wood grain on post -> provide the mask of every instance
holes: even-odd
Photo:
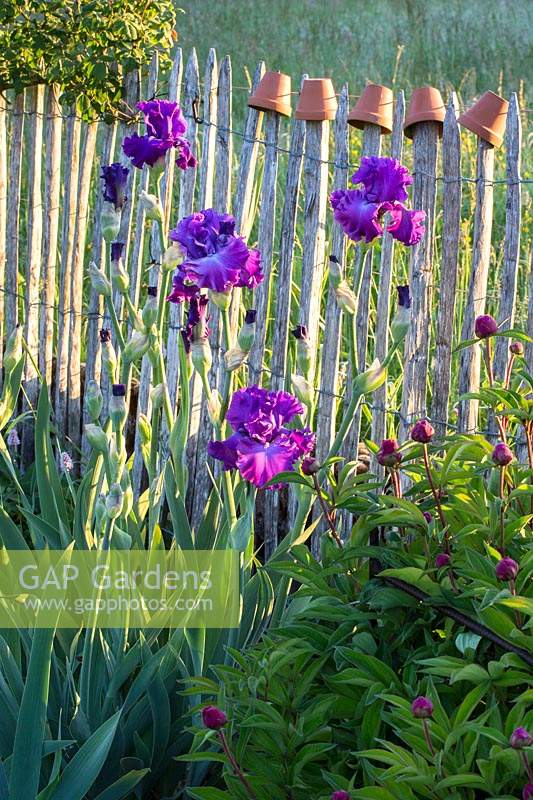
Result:
[[[252,107],[248,107],[240,155],[236,189],[233,205],[233,214],[235,218],[235,232],[247,239],[253,225],[252,202],[255,186],[255,173],[258,150],[258,139],[260,135],[263,113]],[[231,331],[235,333],[238,325],[241,299],[241,292],[240,288],[233,288],[230,312]],[[252,80],[251,95],[255,91],[265,71],[264,61],[260,61],[256,69]]]
[[[265,150],[259,221],[258,248],[261,255],[261,263],[264,279],[255,290],[255,295],[254,299],[258,322],[254,344],[248,360],[255,382],[260,385],[262,381],[262,371],[266,338],[269,316],[269,302],[273,261],[273,247],[275,231],[276,189],[278,166],[278,145],[280,126],[280,115],[272,111],[266,111],[264,127]]]
[[[461,221],[461,143],[457,115],[458,108],[456,94],[452,93],[447,109],[443,127],[442,150],[443,179],[442,220],[442,247],[440,280],[432,393],[431,417],[439,438],[444,437],[446,433],[449,407],[454,319],[455,319],[459,248]]]
[[[45,177],[43,207],[42,285],[42,300],[44,304],[40,317],[40,326],[39,369],[48,386],[52,384],[52,370],[54,351],[54,332],[56,297],[56,278],[61,186],[61,146],[62,124],[61,108],[59,102],[60,88],[54,84],[47,88],[45,143],[46,150],[45,163]]]
[[[202,117],[204,121],[203,130],[201,159],[199,165],[199,203],[201,208],[211,208],[213,203],[213,180],[215,165],[216,130],[217,112],[217,102],[218,72],[216,52],[212,47],[209,52],[206,66],[204,82],[204,100]]]
[[[374,357],[382,362],[387,354],[389,346],[389,323],[390,319],[393,271],[394,240],[391,234],[385,231],[382,238],[379,280],[377,300],[374,353]],[[387,381],[373,393],[372,404],[373,404],[371,434],[372,441],[379,444],[386,436]],[[393,126],[391,141],[391,157],[401,161],[403,149],[403,128],[405,112],[404,92],[398,91],[395,100]],[[382,476],[383,469],[373,456],[372,461],[372,471]]]
[[[426,399],[430,337],[431,299],[431,290],[433,279],[433,262],[437,160],[439,129],[438,122],[421,122],[414,125],[413,140],[413,160],[414,168],[413,199],[412,204],[414,209],[420,209],[426,211],[425,233],[420,242],[412,248],[410,267],[411,311],[411,320],[405,343],[404,365],[405,363],[401,413],[401,440],[406,437],[409,425],[415,417],[426,415]]]
[[[321,371],[316,416],[316,454],[320,463],[325,458],[333,441],[335,434],[338,399],[335,395],[338,390],[342,313],[338,305],[333,289],[329,286],[327,296],[323,340],[321,354]],[[339,96],[337,113],[334,124],[334,153],[333,190],[346,188],[348,175],[349,141],[349,130],[347,120],[349,102],[348,85],[344,84]],[[333,223],[330,251],[338,260],[344,274],[345,270],[345,234],[339,223]]]
[[[484,313],[490,260],[491,238],[493,210],[494,149],[491,144],[478,137],[476,204],[474,222],[473,249],[473,258],[466,303],[464,311],[461,339],[466,340],[474,337],[474,325],[476,317]],[[461,351],[459,378],[459,395],[478,390],[480,381],[481,353],[479,343]],[[474,432],[477,426],[479,402],[475,400],[465,400],[459,404],[459,431],[464,432]]]
[[[2,388],[2,375],[4,330],[5,296],[4,289],[6,285],[6,227],[7,200],[7,106],[4,98],[0,96],[0,392]]]
[[[91,254],[92,259],[98,268],[105,270],[106,247],[102,235],[101,215],[104,201],[100,172],[102,167],[110,163],[114,152],[116,129],[116,123],[104,125],[99,162],[98,188],[95,201]],[[103,313],[103,297],[91,290],[89,300],[86,334],[87,345],[85,371],[85,387],[92,379],[99,383],[101,379],[101,353],[99,332],[102,327]],[[82,463],[88,459],[92,448],[87,442],[83,427],[82,436]],[[82,408],[83,425],[91,422],[91,418],[86,409]]]
[[[359,243],[355,245],[354,270],[354,285],[358,284],[361,273],[360,289],[357,299],[356,326],[357,334],[357,362],[359,371],[364,371],[366,364],[370,310],[370,302],[373,277],[372,273],[374,252],[372,248],[367,248],[363,243]],[[380,126],[372,124],[364,124],[361,157],[379,156],[381,151],[381,138],[382,134]],[[342,453],[348,462],[357,460],[361,420],[361,408],[355,416],[343,446]],[[350,363],[348,363],[344,407],[348,406],[351,400],[351,389],[353,377]]]
[[[329,120],[323,121],[306,121],[306,139],[303,170],[305,191],[304,210],[304,230],[300,296],[300,323],[308,328],[311,357],[309,380],[313,384],[317,363],[317,355],[319,340],[319,327],[325,255],[325,232],[328,192]]]
[[[82,392],[81,369],[82,325],[83,299],[84,258],[89,208],[89,200],[92,172],[98,128],[98,122],[91,122],[85,126],[85,135],[81,152],[81,160],[78,185],[78,199],[76,217],[76,234],[71,269],[70,330],[70,349],[68,371],[69,392],[68,409],[68,434],[70,442],[77,450],[81,444]]]
[[[214,158],[215,170],[213,191],[214,207],[218,213],[229,213],[231,200],[232,140],[231,128],[232,112],[232,74],[230,57],[226,56],[221,63],[218,78],[218,94],[216,127],[212,126],[216,133]],[[193,493],[191,518],[192,526],[196,531],[202,518],[212,485],[211,478],[205,467],[208,458],[207,451],[208,444],[212,437],[212,424],[209,417],[205,395],[202,400],[201,418],[194,464],[195,481],[191,488]],[[212,365],[209,375],[209,383],[212,388],[220,386],[225,372],[221,354],[221,316],[217,307],[211,303],[209,328],[212,357]],[[216,463],[212,469],[216,473]]]
[[[514,323],[519,259],[520,251],[521,217],[521,120],[517,94],[513,93],[510,99],[506,122],[505,144],[506,150],[506,216],[503,263],[499,288],[500,301],[498,311],[498,322],[508,328],[512,328]],[[507,365],[510,341],[504,337],[498,337],[495,341],[494,375],[496,379],[503,379]]]
[[[278,270],[278,288],[273,299],[275,303],[275,310],[273,314],[274,325],[272,338],[271,387],[278,391],[284,388],[287,360],[288,334],[290,317],[293,274],[294,248],[302,168],[305,137],[305,121],[293,118],[286,175],[284,202],[281,219]],[[302,83],[308,76],[303,75]],[[285,287],[281,292],[280,287]]]
[[[19,230],[21,179],[23,144],[24,110],[25,103],[24,92],[15,96],[11,118],[7,204],[6,259],[5,288],[5,334],[9,336],[18,322],[18,278],[19,256]]]
[[[32,86],[27,92],[30,121],[28,134],[28,219],[25,282],[25,312],[24,335],[27,347],[23,384],[24,388],[23,410],[33,412],[36,407],[39,391],[38,367],[39,339],[39,313],[42,301],[40,296],[41,256],[43,226],[42,191],[41,187],[42,165],[44,102],[45,85]],[[32,462],[34,457],[34,427],[28,418],[22,428],[22,463],[26,466]]]
[[[66,138],[64,160],[64,188],[62,222],[58,320],[56,370],[55,403],[55,412],[59,431],[66,432],[67,428],[68,402],[68,369],[70,341],[71,267],[74,247],[77,204],[80,136],[81,132],[81,122],[74,105],[69,111],[66,123]]]

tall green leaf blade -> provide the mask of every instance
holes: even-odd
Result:
[[[40,392],[37,410],[37,416],[35,430],[35,465],[37,482],[42,515],[46,521],[52,525],[56,530],[61,530],[61,522],[69,519],[65,505],[59,476],[53,455],[50,437],[50,406],[47,387],[43,385]]]
[[[148,768],[139,770],[132,770],[120,778],[96,797],[95,800],[122,800],[122,798],[128,797],[137,784],[143,779],[150,770]]]

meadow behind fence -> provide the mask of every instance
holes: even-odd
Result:
[[[177,50],[170,75],[160,78],[155,58],[147,75],[127,75],[123,118],[112,123],[82,120],[74,110],[61,107],[55,87],[36,86],[5,100],[0,110],[0,324],[5,338],[21,323],[28,356],[24,367],[22,416],[13,422],[21,434],[21,463],[30,464],[33,457],[33,419],[42,379],[50,386],[56,430],[62,447],[81,470],[90,450],[84,439],[84,424],[91,421],[83,405],[84,386],[91,380],[101,381],[104,397],[111,391],[101,367],[100,329],[113,327],[101,295],[92,292],[88,279],[89,261],[108,270],[100,219],[103,203],[99,185],[101,167],[115,160],[130,163],[120,148],[124,136],[139,128],[134,105],[141,98],[164,97],[181,102],[198,168],[174,174],[174,160],[167,158],[162,187],[166,230],[191,211],[209,207],[235,215],[237,231],[259,247],[265,279],[256,289],[257,328],[255,341],[246,363],[249,381],[276,389],[291,388],[291,375],[296,372],[296,341],[289,332],[298,324],[307,326],[313,363],[309,372],[315,388],[314,418],[319,459],[326,455],[335,436],[341,403],[350,404],[350,369],[341,331],[347,323],[327,282],[329,256],[337,257],[351,284],[359,286],[356,326],[358,370],[387,355],[397,284],[410,284],[412,301],[405,351],[391,366],[389,379],[355,417],[342,454],[355,459],[360,439],[377,441],[396,432],[403,440],[411,421],[427,415],[441,434],[452,428],[460,431],[495,430],[493,419],[480,417],[476,399],[455,400],[478,389],[482,367],[479,345],[456,352],[459,341],[472,338],[475,317],[489,310],[505,329],[520,323],[533,331],[533,273],[530,268],[531,177],[521,175],[522,127],[528,116],[515,93],[510,98],[503,151],[468,133],[459,133],[457,95],[449,96],[444,124],[423,121],[414,127],[412,143],[403,133],[406,100],[402,91],[395,91],[393,134],[383,136],[379,127],[368,123],[361,132],[346,124],[353,98],[347,85],[340,89],[335,121],[312,122],[248,108],[245,120],[237,124],[232,117],[233,91],[231,61],[210,51],[206,66],[200,70],[194,50],[187,59]],[[345,188],[361,156],[390,155],[411,165],[414,181],[412,205],[427,212],[426,236],[405,255],[386,232],[379,246],[353,247],[332,219],[328,198],[332,189]],[[138,193],[148,188],[148,166],[130,170],[120,232],[133,306],[144,300],[147,286],[162,285],[162,248],[157,223],[148,221]],[[191,379],[191,413],[186,452],[190,478],[188,503],[194,520],[201,518],[213,480],[205,466],[211,431],[207,401],[197,373]],[[141,438],[134,419],[150,413],[151,361],[144,355],[130,398],[129,457],[133,452],[132,485],[137,498],[144,484]],[[181,305],[166,308],[166,371],[170,399],[175,407],[180,370],[179,331],[182,325]],[[223,369],[222,322],[217,308],[211,303],[210,339],[213,357],[209,381],[214,388]],[[508,339],[498,338],[494,370],[501,379],[506,366]],[[233,332],[247,298],[245,289],[230,311]],[[269,499],[266,520],[276,523],[278,499]],[[119,320],[125,315],[122,296],[115,291],[114,306]],[[260,62],[253,77],[252,92],[266,70]],[[533,347],[528,344],[526,357],[533,370]]]

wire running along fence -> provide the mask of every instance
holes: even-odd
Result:
[[[194,50],[186,63],[178,49],[164,95],[181,103],[189,125],[188,136],[199,159],[197,168],[174,178],[172,161],[167,162],[163,190],[167,222],[208,206],[234,214],[240,234],[257,238],[265,279],[256,297],[262,329],[245,366],[251,381],[278,388],[289,385],[292,362],[290,324],[305,324],[315,348],[317,454],[325,453],[335,434],[337,412],[348,399],[350,381],[343,375],[342,314],[326,281],[328,255],[334,251],[351,278],[354,269],[364,269],[357,318],[360,368],[386,352],[396,282],[401,282],[392,238],[385,233],[380,249],[349,246],[328,212],[329,190],[345,186],[356,164],[351,162],[349,136],[360,136],[346,124],[350,99],[346,85],[341,91],[334,123],[291,119],[287,124],[288,147],[282,144],[278,115],[249,108],[242,131],[232,121],[232,71],[229,56],[218,65],[215,51],[210,51],[202,83]],[[119,146],[126,131],[136,130],[136,122],[85,122],[73,111],[62,113],[56,88],[40,86],[0,104],[0,329],[4,338],[21,322],[28,353],[23,384],[22,460],[31,461],[31,420],[42,378],[51,387],[57,431],[64,449],[81,463],[88,452],[83,439],[83,386],[89,379],[101,380],[104,391],[110,392],[101,370],[98,330],[110,323],[100,297],[85,290],[88,262],[105,263],[99,218],[101,208],[100,165],[125,159]],[[427,237],[410,252],[410,279],[413,295],[412,315],[404,353],[401,401],[390,402],[393,392],[389,383],[366,405],[364,435],[379,439],[398,425],[403,436],[414,417],[429,416],[442,434],[449,427],[470,433],[478,428],[477,401],[462,402],[452,423],[452,397],[478,389],[481,365],[477,346],[454,356],[460,314],[462,338],[471,338],[474,315],[484,312],[488,298],[499,322],[511,328],[518,308],[533,331],[533,278],[529,274],[527,297],[517,298],[518,277],[531,242],[521,242],[522,188],[533,180],[521,177],[521,112],[516,94],[510,98],[505,141],[505,178],[495,177],[492,147],[479,138],[477,175],[462,175],[456,96],[452,94],[441,134],[436,123],[416,124],[412,143],[413,205],[427,212]],[[136,196],[149,185],[147,170],[130,170],[120,238],[126,243],[125,261],[130,277],[130,296],[136,303],[144,291],[147,275],[152,283],[159,277],[160,245]],[[192,376],[192,409],[188,447],[192,514],[197,517],[205,507],[211,479],[204,467],[211,428],[199,381]],[[361,154],[402,156],[404,100],[402,91],[395,94],[394,129],[390,137],[368,124],[361,134]],[[489,290],[494,191],[505,193],[505,232],[499,278],[502,292]],[[167,377],[171,399],[176,403],[179,369],[180,307],[169,307],[166,328]],[[460,274],[463,184],[474,184],[475,194],[470,273]],[[127,77],[126,102],[131,109],[139,98],[158,95],[158,64],[155,58],[145,81],[136,72]],[[135,414],[149,414],[150,364],[145,356],[139,373]],[[216,386],[223,359],[217,308],[211,320],[213,359],[210,381]],[[133,485],[138,496],[144,478],[138,435],[134,444]],[[350,440],[353,459],[360,436],[361,419],[356,418]],[[458,358],[457,386],[452,383],[452,358]],[[260,62],[253,79],[252,91],[265,71]],[[436,216],[442,216],[438,247],[435,243]],[[533,349],[528,346],[525,354],[533,370]],[[236,160],[233,139],[241,144]]]

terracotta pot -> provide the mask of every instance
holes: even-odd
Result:
[[[486,91],[474,105],[460,116],[458,120],[459,124],[471,131],[497,148],[501,146],[505,129],[507,113],[509,105],[508,101],[491,91]]]
[[[413,138],[413,127],[416,123],[423,122],[434,122],[439,123],[440,133],[442,133],[442,124],[444,120],[446,109],[440,91],[433,87],[422,87],[414,90],[411,96],[409,106],[404,124],[404,133],[409,138]]]
[[[322,78],[318,79],[306,79],[303,84],[295,115],[297,119],[314,121],[333,120],[335,117],[337,109],[337,101],[332,82],[329,78]]]
[[[292,111],[291,106],[291,77],[280,72],[266,72],[260,82],[255,91],[248,99],[248,105],[262,111],[272,111],[286,116],[290,116]]]
[[[362,129],[368,123],[379,125],[383,134],[389,134],[392,132],[393,120],[393,94],[392,90],[385,86],[374,84],[368,84],[354,106],[350,111],[348,117],[349,124]]]

